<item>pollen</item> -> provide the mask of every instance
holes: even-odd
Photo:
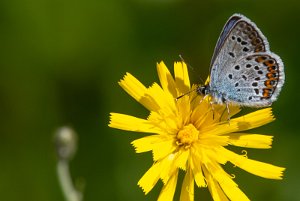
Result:
[[[177,142],[176,140],[177,145],[184,145],[185,148],[191,147],[190,146],[194,141],[198,140],[199,131],[197,130],[193,124],[189,124],[185,126],[177,133]]]

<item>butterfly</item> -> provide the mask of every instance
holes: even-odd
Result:
[[[256,25],[246,17],[240,14],[234,14],[229,18],[222,31],[216,44],[210,66],[210,80],[208,84],[197,87],[197,93],[205,96],[210,95],[213,103],[222,104],[226,104],[229,113],[229,104],[251,107],[266,107],[271,105],[277,98],[281,90],[285,80],[284,66],[282,61],[278,55],[270,51],[269,43],[264,35]]]

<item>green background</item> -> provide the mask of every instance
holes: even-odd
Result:
[[[158,80],[156,72],[156,62],[164,60],[171,70],[180,53],[187,63],[194,68],[190,72],[192,83],[199,83],[208,76],[210,61],[216,41],[226,20],[234,13],[241,13],[253,20],[268,38],[272,50],[280,55],[285,64],[286,82],[278,101],[273,104],[276,121],[252,132],[274,135],[273,149],[267,150],[248,150],[248,157],[288,168],[282,181],[267,180],[252,175],[237,168],[227,167],[237,176],[235,180],[243,191],[253,200],[295,201],[300,200],[299,181],[300,158],[299,105],[299,71],[300,19],[300,0],[209,0],[205,1],[177,0],[91,0],[85,1],[71,0],[1,0],[0,6],[0,201],[59,201],[64,199],[56,176],[56,159],[53,143],[53,135],[57,128],[66,125],[73,127],[79,135],[79,149],[75,158],[71,163],[71,170],[74,180],[85,183],[85,201],[105,200],[156,200],[162,184],[160,184],[146,197],[137,185],[137,181],[152,164],[151,153],[135,154],[130,142],[144,134],[132,133],[108,128],[109,112],[118,112],[143,117],[147,117],[148,111],[126,94],[116,83],[129,71],[147,86]],[[211,200],[207,189],[196,189],[196,200]]]

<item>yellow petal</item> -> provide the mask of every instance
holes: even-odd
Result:
[[[169,180],[163,187],[158,198],[158,201],[173,201],[173,199],[177,183],[178,173],[178,171],[176,171]]]
[[[169,112],[164,113],[160,111],[156,112],[154,112],[152,111],[149,116],[148,119],[148,120],[154,127],[158,127],[159,128],[166,133],[171,135],[175,135],[178,131],[178,130],[181,126],[180,122],[181,122],[179,117],[177,115],[168,113]],[[162,132],[161,134],[163,134]],[[159,113],[160,112],[162,113]]]
[[[138,132],[155,133],[161,133],[164,131],[161,131],[158,127],[154,127],[149,121],[128,115],[116,113],[110,113],[110,118],[109,127],[125,130],[130,131]]]
[[[226,107],[224,104],[224,107],[220,109],[214,109],[217,110],[220,116],[220,120],[218,121],[228,121],[228,112]],[[229,116],[232,117],[236,114],[240,112],[241,110],[239,106],[235,105],[229,105]],[[217,118],[216,120],[218,120]]]
[[[201,166],[202,162],[202,158],[198,155],[200,154],[196,154],[196,151],[195,153],[193,147],[192,149],[192,153],[189,161],[190,167],[190,168],[192,171],[195,178],[195,181],[198,187],[206,187],[207,185],[204,178]]]
[[[182,93],[187,93],[190,89],[190,82],[187,67],[185,63],[183,62],[175,62],[174,65],[175,81],[176,85],[179,90],[179,93],[184,94]]]
[[[214,135],[215,136],[220,135],[224,135],[230,133],[235,132],[239,130],[239,126],[237,121],[230,121],[230,125],[228,122],[223,122],[219,124],[212,124],[207,126],[203,128],[200,128],[199,131],[201,133],[203,133],[203,136],[210,136]]]
[[[244,170],[250,173],[264,178],[273,179],[282,179],[283,173],[284,169],[286,168],[276,166],[266,163],[254,160],[249,159],[243,156],[237,154],[224,148],[223,148],[222,152],[219,152],[225,155],[226,156],[230,162]]]
[[[178,152],[177,157],[175,161],[175,166],[183,170],[186,170],[186,167],[188,159],[190,155],[190,153],[189,149],[185,150],[186,149],[182,149]]]
[[[210,81],[210,76],[208,76],[205,82],[205,85],[208,85]]]
[[[159,108],[149,97],[145,97],[145,93],[147,92],[147,88],[133,76],[129,73],[126,73],[126,74],[122,80],[120,80],[119,85],[131,96],[149,110],[156,110]]]
[[[211,148],[205,149],[205,153],[206,157],[210,158],[207,160],[213,159],[217,162],[221,164],[226,164],[228,160],[229,159],[223,156],[223,155],[219,153],[222,149],[220,148],[224,148],[220,145],[213,145],[214,148]]]
[[[177,109],[175,104],[175,100],[171,94],[167,93],[164,92],[160,86],[156,83],[154,83],[148,90],[145,96],[149,99],[151,99],[155,104],[159,106],[159,111],[163,113],[165,115],[170,115],[175,114],[177,113]]]
[[[228,199],[221,188],[220,187],[218,183],[213,178],[211,174],[207,171],[205,167],[204,166],[203,171],[205,175],[206,180],[208,184],[208,187],[214,201],[228,201]]]
[[[178,100],[177,101],[178,113],[179,113],[178,117],[180,117],[179,122],[180,120],[180,125],[185,125],[189,123],[191,114],[192,110],[191,112],[189,97],[188,96],[184,96]]]
[[[191,118],[191,122],[199,129],[203,128],[201,127],[208,125],[203,122],[208,120],[206,119],[212,119],[212,115],[211,106],[205,101],[207,100],[202,100],[202,96],[198,96],[193,102],[197,102],[195,103],[195,107],[192,113]],[[212,124],[207,124],[210,125]],[[201,100],[201,104],[200,102]]]
[[[174,151],[175,151],[176,147],[175,145],[174,147],[174,140],[173,138],[167,139],[163,139],[161,136],[161,140],[159,142],[155,143],[152,145],[153,151],[153,160],[156,161],[161,159],[164,158],[169,155]]]
[[[157,70],[161,86],[162,86],[163,90],[167,92],[168,91],[171,95],[172,93],[173,98],[176,98],[177,96],[177,94],[175,82],[170,72],[164,63],[165,62],[161,62],[157,64]]]
[[[219,164],[214,164],[213,162],[209,164],[208,163],[206,169],[208,170],[210,175],[217,181],[224,192],[229,199],[233,201],[249,201],[249,199],[238,187],[238,186],[230,177],[220,166]]]
[[[235,123],[237,123],[238,127],[238,131],[248,130],[251,129],[262,126],[275,120],[272,113],[272,108],[264,108],[266,109],[261,109],[246,115],[236,118],[232,119],[230,122],[230,124]]]
[[[132,142],[131,143],[135,148],[136,153],[140,153],[149,151],[153,150],[154,144],[159,143],[161,141],[162,137],[159,135],[153,135],[149,136],[143,137],[142,138],[135,140]]]
[[[164,184],[167,184],[170,178],[174,173],[178,171],[178,168],[174,165],[177,157],[178,157],[178,152],[174,153],[173,153],[166,157],[161,161],[161,166],[162,166],[160,174],[160,178],[161,178]]]
[[[243,147],[252,148],[263,149],[267,149],[271,148],[273,137],[274,136],[263,135],[259,134],[255,134],[237,133],[232,133],[230,134],[229,135],[229,144],[236,146]]]
[[[143,176],[138,182],[138,184],[143,190],[145,194],[148,194],[156,184],[157,183],[159,179],[159,175],[161,170],[161,164],[159,163],[155,163]]]
[[[204,135],[199,135],[199,140],[198,142],[201,147],[206,148],[207,148],[208,152],[212,147],[224,146],[226,146],[228,145],[228,141],[229,137],[227,136],[210,135],[202,134]]]
[[[188,169],[188,170],[185,175],[182,185],[180,197],[180,201],[194,201],[194,180],[192,170]]]

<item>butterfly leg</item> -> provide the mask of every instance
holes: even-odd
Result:
[[[225,101],[226,105],[228,117],[227,118],[229,126],[230,124],[230,115],[229,102],[226,101],[226,103]]]
[[[215,104],[215,102],[211,100],[211,97],[209,101],[209,102],[211,109],[213,113],[213,120],[214,118],[214,109],[213,104]],[[205,95],[199,102],[200,105],[207,96],[208,98],[208,95]]]
[[[203,101],[208,95],[207,95],[203,96],[203,97],[199,102],[200,105]]]
[[[213,118],[214,121],[214,115],[215,117],[214,112],[214,107],[213,106],[214,102],[212,101],[209,102],[211,107]]]

